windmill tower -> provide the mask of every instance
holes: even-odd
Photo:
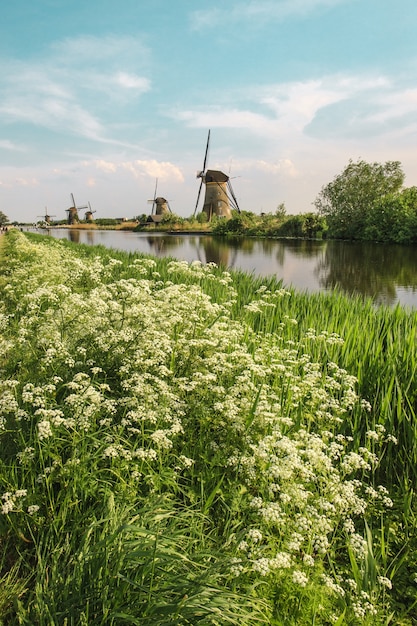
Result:
[[[56,216],[54,215],[49,215],[47,211],[47,207],[45,207],[45,213],[44,215],[40,215],[37,217],[42,217],[45,223],[48,225],[51,223],[51,218]]]
[[[152,200],[148,200],[148,203],[152,203],[151,218],[152,222],[160,222],[163,216],[169,213],[172,213],[169,203],[164,197],[159,196],[155,195],[157,194],[158,179],[156,179],[155,187],[154,196]]]
[[[88,223],[92,223],[93,221],[93,214],[97,211],[93,211],[91,207],[90,202],[88,202],[88,208],[86,211],[85,215],[85,219]]]
[[[218,170],[206,169],[210,139],[210,131],[209,129],[203,165],[203,169],[197,173],[197,178],[201,178],[201,180],[194,212],[196,215],[203,183],[205,184],[205,196],[202,211],[206,214],[208,222],[215,216],[230,219],[232,216],[231,210],[235,209],[240,212],[237,200],[232,188],[229,176]]]
[[[71,192],[71,197],[72,205],[69,209],[65,209],[68,214],[68,224],[71,225],[79,223],[79,221],[78,210],[82,209],[86,209],[90,208],[87,206],[83,206],[77,207],[73,194]]]

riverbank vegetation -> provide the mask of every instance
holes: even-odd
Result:
[[[417,242],[417,187],[403,188],[404,174],[400,162],[390,161],[383,164],[366,162],[360,159],[357,163],[350,161],[341,174],[334,177],[333,181],[324,186],[313,203],[317,211],[294,215],[287,215],[284,204],[280,204],[274,214],[270,213],[258,215],[249,211],[232,211],[232,219],[228,220],[214,218],[210,224],[210,231],[216,235],[240,235],[256,237],[320,239],[324,237],[335,239],[370,241],[389,243],[411,244]],[[170,214],[163,218],[160,228],[188,229],[195,228],[196,222],[204,223],[204,214],[186,220]],[[142,223],[137,229],[150,228]]]
[[[328,235],[335,238],[376,241],[390,243],[417,243],[417,187],[403,188],[404,174],[400,162],[390,161],[383,164],[366,162],[360,159],[357,163],[350,161],[344,170],[322,189],[315,201],[315,205],[321,215],[326,218],[329,229]]]
[[[231,625],[411,625],[416,622],[417,526],[414,486],[417,478],[416,417],[417,382],[416,313],[372,307],[371,302],[331,295],[308,295],[284,289],[278,281],[225,272],[214,266],[150,258],[13,231],[4,235],[0,269],[0,624],[52,625],[171,624]]]
[[[163,216],[161,221],[156,224],[145,221],[139,222],[134,230],[138,232],[149,231],[207,232],[214,235],[225,236],[238,236],[272,238],[293,238],[314,239],[323,238],[327,230],[327,224],[324,218],[312,212],[293,216],[286,214],[284,205],[280,205],[274,214],[264,214],[258,215],[249,211],[232,211],[232,218],[228,220],[214,216],[210,222],[205,221],[205,214],[201,214],[194,218],[182,218],[174,214],[168,214]]]
[[[43,227],[66,227],[80,229],[99,229],[133,230],[139,232],[201,232],[221,236],[238,236],[272,238],[321,239],[323,238],[379,242],[384,243],[409,244],[417,243],[417,187],[403,187],[405,176],[400,162],[369,163],[361,159],[354,163],[351,159],[345,169],[323,188],[312,203],[316,210],[293,215],[287,213],[284,203],[279,204],[275,212],[258,214],[248,210],[241,211],[231,210],[231,220],[215,216],[208,222],[205,212],[185,218],[170,212],[155,217],[144,213],[127,219],[102,218],[81,220],[69,226],[67,220],[40,222]],[[0,224],[6,223],[8,218],[0,212]],[[15,222],[11,223],[16,226],[25,226]]]

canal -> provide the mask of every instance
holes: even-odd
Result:
[[[115,249],[152,255],[158,257],[171,257],[189,262],[199,260],[204,263],[212,262],[230,269],[240,270],[257,275],[266,276],[272,275],[282,280],[285,286],[291,286],[300,291],[315,292],[328,292],[337,288],[348,294],[359,294],[373,299],[374,303],[390,306],[398,304],[417,309],[417,248],[413,246],[392,245],[361,242],[256,239],[249,238],[223,239],[197,234],[134,233],[130,231],[58,229],[49,229],[49,235],[58,238],[64,238],[80,243],[92,245],[102,245]]]

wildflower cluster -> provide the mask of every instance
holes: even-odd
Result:
[[[177,503],[186,501],[213,513],[213,529],[226,524],[223,518],[233,512],[235,531],[219,540],[228,550],[232,585],[252,584],[254,576],[269,580],[271,587],[306,589],[322,584],[329,557],[335,563],[326,573],[325,585],[336,604],[349,598],[355,616],[374,613],[379,589],[386,595],[391,583],[382,571],[372,592],[363,601],[361,589],[346,584],[345,569],[351,552],[360,563],[364,558],[363,517],[391,503],[384,487],[370,487],[365,480],[378,464],[377,447],[387,433],[369,431],[362,447],[354,449],[352,439],[337,430],[351,410],[362,404],[355,391],[356,380],[334,362],[314,363],[305,346],[283,339],[280,333],[261,336],[253,330],[252,317],[275,307],[286,291],[273,294],[261,289],[240,320],[230,316],[236,295],[227,272],[218,275],[210,265],[171,262],[167,267],[168,279],[162,280],[152,259],[135,259],[127,268],[116,260],[106,264],[100,257],[81,259],[59,242],[34,245],[18,234],[0,314],[3,335],[0,358],[0,440],[4,439],[5,461],[0,479],[3,488],[0,528],[7,527],[9,515],[24,511],[39,524],[57,515],[57,509],[64,501],[69,524],[72,511],[82,511],[100,500],[104,484],[122,501],[140,503],[152,494],[169,492]],[[201,281],[218,282],[221,296],[216,303],[203,288]],[[342,338],[309,330],[309,340],[342,343]],[[206,484],[222,486],[212,498],[203,493]],[[58,494],[51,508],[52,494]]]

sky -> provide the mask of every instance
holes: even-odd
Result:
[[[11,221],[36,222],[45,214],[64,220],[73,195],[78,206],[90,205],[96,217],[131,217],[150,212],[157,181],[157,195],[167,198],[173,212],[185,218],[194,214],[199,184],[196,173],[202,169],[208,133],[210,138],[207,166],[229,174],[241,211],[273,213],[282,202],[288,215],[315,211],[314,202],[321,189],[343,170],[351,159],[372,162],[401,161],[407,187],[417,185],[417,1],[411,0],[199,0],[15,0],[2,5],[0,25],[0,209]]]

